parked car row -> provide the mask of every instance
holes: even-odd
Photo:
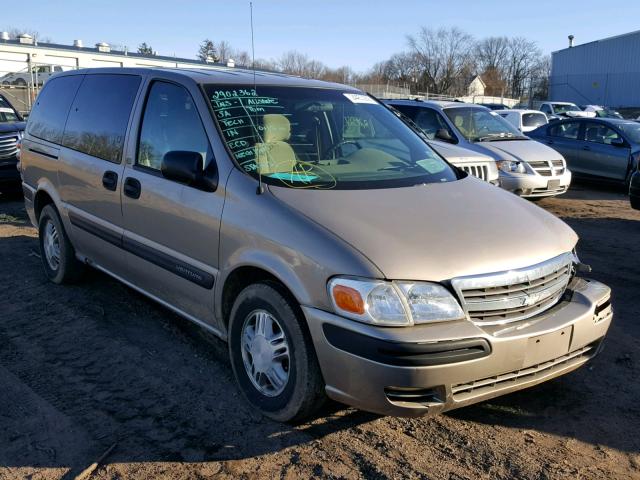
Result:
[[[18,162],[19,143],[21,139],[26,125],[19,113],[4,96],[0,94],[0,193],[19,191],[21,187],[20,175],[16,167]]]
[[[12,72],[0,77],[0,83],[5,86],[12,85],[20,87],[25,87],[30,84],[37,86],[41,86],[52,76],[63,71],[63,67],[51,65],[40,65],[31,67],[31,72],[27,71]]]
[[[480,105],[457,102],[448,102],[405,100],[387,100],[387,104],[400,111],[414,122],[425,134],[429,140],[438,140],[450,143],[489,157],[497,164],[499,171],[499,183],[501,187],[522,197],[535,199],[566,193],[571,181],[571,174],[561,154],[550,148],[525,136],[520,130],[501,116],[502,111],[492,111]],[[531,118],[525,113],[528,123]]]
[[[38,230],[44,272],[53,283],[77,281],[86,265],[99,269],[226,340],[239,390],[257,411],[280,421],[302,419],[318,409],[325,397],[381,414],[413,416],[443,412],[531,386],[581,367],[599,352],[613,316],[608,286],[582,277],[585,270],[576,255],[577,235],[564,222],[537,206],[447,163],[438,152],[461,158],[460,146],[498,162],[501,186],[526,196],[551,195],[567,189],[571,176],[560,153],[525,136],[494,111],[469,104],[389,101],[423,130],[424,136],[379,101],[352,87],[277,74],[245,71],[115,68],[60,73],[45,84],[28,119],[20,163],[27,213]]]

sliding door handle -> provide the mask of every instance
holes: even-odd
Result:
[[[133,199],[138,199],[141,194],[141,186],[140,182],[136,179],[128,176],[125,180],[123,190],[125,195]]]

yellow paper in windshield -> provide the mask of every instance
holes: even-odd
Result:
[[[419,166],[426,170],[428,173],[433,174],[439,173],[445,170],[446,166],[443,162],[436,159],[424,159],[416,162]]]

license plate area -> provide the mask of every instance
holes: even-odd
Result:
[[[524,367],[535,365],[563,356],[569,352],[571,337],[573,326],[569,326],[557,331],[534,337],[528,338],[524,362]]]
[[[547,185],[547,189],[550,190],[554,190],[560,187],[560,181],[559,179],[555,179],[553,180],[549,180]]]

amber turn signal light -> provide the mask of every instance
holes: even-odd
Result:
[[[335,303],[337,307],[345,311],[356,314],[361,315],[365,313],[365,309],[364,302],[359,292],[353,288],[341,285],[337,285],[333,287],[332,292]]]

